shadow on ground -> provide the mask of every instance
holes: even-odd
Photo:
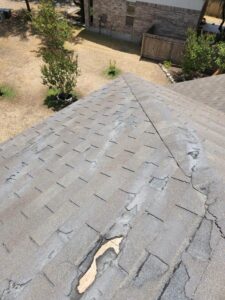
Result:
[[[112,38],[112,37],[101,34],[88,31],[84,29],[74,38],[73,42],[78,43],[82,43],[82,40],[87,40],[91,42],[105,46],[118,51],[130,53],[139,55],[140,53],[140,45],[135,44],[131,42],[123,41]]]
[[[22,39],[28,39],[28,35],[33,33],[31,29],[30,22],[30,17],[26,9],[22,9],[14,12],[13,13],[11,18],[3,20],[0,24],[0,37],[18,36]]]

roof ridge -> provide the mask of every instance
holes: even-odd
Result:
[[[165,126],[171,127],[173,123],[177,128],[174,132],[174,137],[181,135],[182,144],[183,142],[186,129],[189,128],[188,132],[197,139],[201,138],[200,144],[205,148],[207,157],[210,158],[210,163],[221,172],[223,169],[223,162],[220,163],[213,159],[217,152],[216,146],[225,145],[225,117],[221,118],[219,124],[218,119],[218,115],[225,115],[221,112],[216,111],[211,121],[207,113],[205,113],[200,110],[200,112],[188,105],[186,111],[182,105],[179,108],[179,103],[182,101],[187,102],[188,98],[181,96],[177,93],[156,85],[140,79],[131,74],[124,75],[132,81],[131,86],[135,86],[136,94],[138,90],[140,96],[146,98],[146,110],[149,110],[149,115],[153,106],[155,110],[159,105],[159,112],[154,112],[153,117],[160,115],[162,116],[158,118],[165,121],[169,118]],[[211,147],[205,146],[205,141],[207,142],[208,138],[211,143],[215,145],[215,150]],[[201,125],[202,129],[200,128],[198,118],[200,119],[200,116],[205,123],[205,126]],[[178,145],[177,149],[182,146],[178,137]],[[177,103],[173,95],[178,95]],[[151,101],[149,98],[150,93],[153,96]],[[185,154],[185,148],[180,152]],[[211,136],[215,133],[215,137]],[[187,146],[184,142],[183,146]],[[184,135],[181,131],[184,130]],[[176,148],[174,152],[177,152]],[[180,133],[177,132],[179,129]],[[193,146],[191,140],[191,145]],[[176,141],[174,141],[175,145]]]
[[[186,176],[191,177],[193,168],[196,163],[196,158],[193,158],[192,155],[188,155],[188,153],[194,153],[196,149],[199,149],[198,157],[201,150],[201,157],[204,151],[202,149],[200,141],[196,135],[193,130],[185,128],[175,120],[173,118],[167,106],[161,102],[154,99],[149,99],[149,95],[141,92],[142,87],[138,83],[137,77],[136,76],[129,74],[124,75],[124,79],[132,91],[143,110],[155,128],[159,135],[161,139],[175,160],[182,171]],[[134,85],[135,89],[132,88]],[[139,93],[140,91],[141,95]]]

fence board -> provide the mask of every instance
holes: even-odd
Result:
[[[207,7],[206,14],[207,15],[212,16],[217,18],[221,18],[222,16],[221,0],[213,0],[215,1],[210,0]]]
[[[166,60],[170,60],[175,63],[180,63],[182,59],[184,48],[185,42],[181,40],[174,39],[147,33],[143,34],[142,44],[141,57],[143,57],[161,61]]]

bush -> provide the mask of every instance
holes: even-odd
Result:
[[[166,69],[170,69],[172,66],[172,62],[170,61],[165,61],[164,60],[163,65]]]
[[[52,0],[41,0],[40,8],[37,14],[33,19],[33,26],[35,30],[42,38],[43,45],[39,50],[45,64],[41,69],[42,74],[43,84],[48,86],[52,90],[57,91],[58,95],[53,97],[57,100],[57,109],[60,107],[64,107],[72,102],[71,99],[73,91],[76,85],[76,78],[78,75],[78,59],[73,59],[74,53],[73,51],[68,51],[64,46],[65,42],[71,38],[72,34],[72,29],[66,20],[59,14],[56,11]],[[64,101],[64,104],[60,103]]]
[[[198,36],[196,32],[192,30],[188,30],[188,35],[186,43],[185,52],[182,64],[182,68],[184,73],[192,77],[200,73],[212,73],[213,69],[214,69],[213,56],[214,50],[212,44],[214,40],[214,36],[212,35],[202,35]]]
[[[214,50],[214,61],[217,68],[222,73],[224,73],[225,71],[225,43],[223,42],[219,42],[221,43],[216,44]]]
[[[46,64],[41,68],[43,84],[46,85],[51,89],[58,90],[60,94],[67,95],[71,94],[76,85],[76,77],[78,74],[78,68],[77,57],[73,60],[73,53],[70,52],[64,49],[60,49],[54,52],[47,50],[43,53],[43,59]]]
[[[105,71],[105,73],[107,77],[114,78],[118,76],[121,73],[120,68],[119,70],[116,66],[116,61],[112,61],[110,60],[108,68]]]
[[[0,97],[8,98],[10,99],[14,97],[15,97],[15,91],[10,87],[6,85],[1,85],[0,88]]]
[[[72,28],[64,17],[60,14],[56,12],[53,1],[51,0],[40,0],[40,8],[36,16],[33,18],[32,23],[35,32],[40,35],[45,46],[49,49],[54,49],[63,48],[65,42],[72,37]]]

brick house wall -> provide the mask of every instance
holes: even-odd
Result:
[[[184,39],[186,32],[189,27],[197,27],[201,13],[199,10],[195,10],[149,3],[138,1],[134,3],[135,7],[135,10],[132,14],[127,12],[127,0],[93,0],[93,6],[92,10],[93,16],[93,24],[89,24],[89,6],[90,0],[85,0],[86,26],[93,30],[117,36],[125,39],[137,41],[141,40],[142,34],[148,31],[153,23],[155,25],[155,29],[154,33],[166,36],[180,39]],[[133,22],[133,24],[127,25],[127,21]],[[130,21],[126,18],[130,16]],[[100,17],[102,21],[100,22]]]

